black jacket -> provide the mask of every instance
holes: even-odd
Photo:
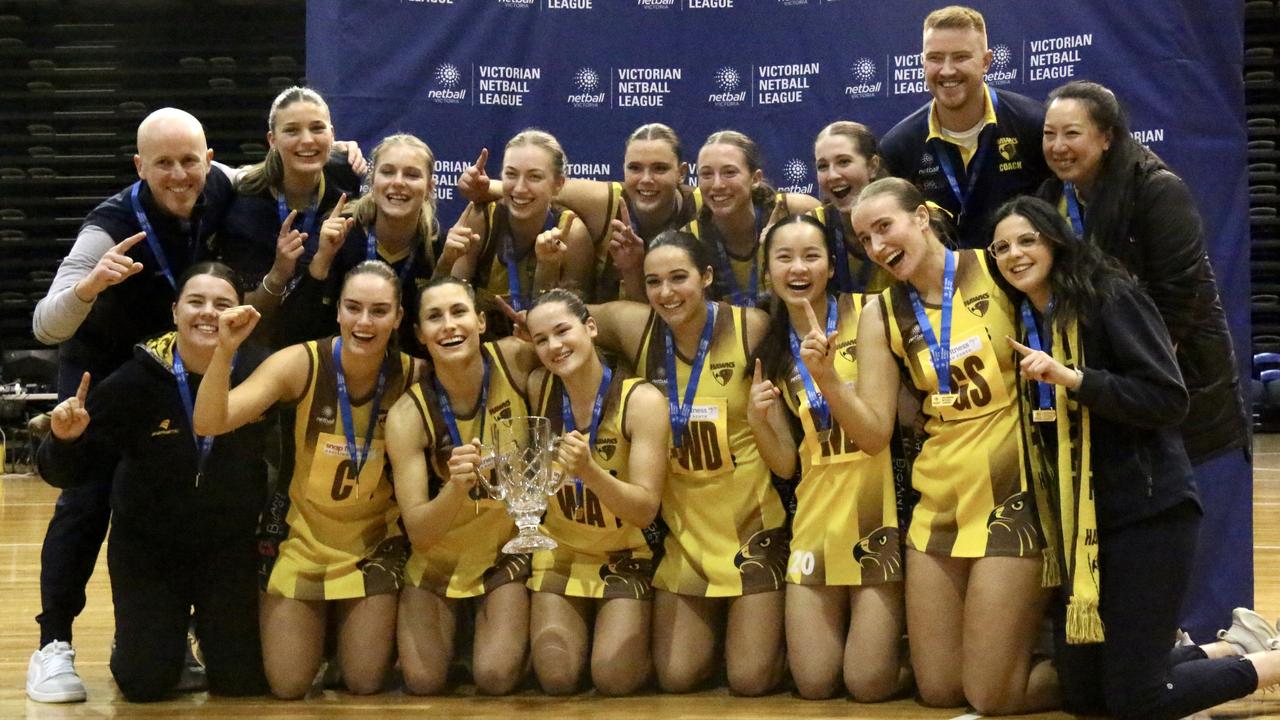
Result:
[[[258,517],[266,498],[266,466],[264,458],[267,415],[215,440],[198,488],[195,483],[198,453],[165,348],[174,335],[169,333],[137,346],[133,358],[95,386],[85,402],[91,420],[84,434],[73,442],[63,442],[50,435],[42,442],[36,459],[42,477],[53,486],[66,488],[97,477],[86,468],[102,463],[115,466],[112,494],[113,525],[137,536],[153,538],[165,544],[199,545],[237,540],[252,541]],[[241,349],[231,378],[233,386],[248,376],[264,357],[263,352],[248,346]],[[197,392],[201,376],[188,373],[193,400]]]
[[[1128,283],[1117,286],[1114,297],[1102,307],[1090,308],[1079,329],[1085,364],[1083,381],[1075,397],[1090,410],[1092,466],[1099,528],[1112,528],[1150,517],[1196,495],[1193,472],[1177,428],[1187,412],[1188,400],[1171,343],[1154,303],[1137,287]]]
[[[1190,398],[1189,410],[1180,428],[1188,456],[1197,464],[1229,449],[1248,447],[1248,426],[1240,393],[1238,372],[1231,339],[1211,265],[1204,246],[1202,226],[1193,198],[1184,182],[1151,153],[1142,151],[1135,160],[1121,169],[1119,187],[1100,184],[1084,215],[1085,237],[1118,260],[1139,282],[1154,302],[1177,349],[1177,358]],[[1056,205],[1062,193],[1062,182],[1053,177],[1041,186],[1038,195]],[[1109,222],[1099,220],[1099,216],[1115,218]]]

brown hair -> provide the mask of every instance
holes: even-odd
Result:
[[[257,194],[272,188],[282,188],[284,177],[283,161],[277,148],[273,145],[268,151],[264,160],[245,169],[237,179],[236,188],[239,192],[246,194]],[[309,88],[298,86],[292,86],[279,93],[272,102],[268,117],[268,129],[274,133],[278,111],[295,104],[304,102],[317,105],[326,115],[330,112],[327,104],[317,92]]]

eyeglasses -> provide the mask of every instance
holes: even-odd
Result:
[[[1019,249],[1025,251],[1034,247],[1040,243],[1041,236],[1039,232],[1034,231],[1017,236],[1012,243],[1006,240],[994,240],[986,249],[994,259],[999,259],[1009,253],[1014,242]]]

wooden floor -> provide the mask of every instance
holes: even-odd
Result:
[[[252,718],[256,720],[359,717],[560,718],[734,719],[741,718],[862,718],[875,719],[975,717],[958,711],[930,710],[910,700],[863,706],[844,700],[806,702],[786,693],[754,699],[732,697],[723,689],[684,696],[649,695],[624,699],[607,699],[588,694],[555,700],[530,689],[505,699],[475,698],[470,687],[461,688],[455,696],[425,699],[393,692],[371,698],[328,692],[294,704],[266,699],[239,700],[211,699],[202,692],[163,703],[136,706],[121,701],[106,667],[112,633],[112,609],[104,552],[89,587],[89,605],[76,624],[77,666],[88,688],[88,703],[49,706],[26,700],[24,689],[26,666],[39,636],[33,619],[39,610],[38,574],[40,545],[57,492],[31,476],[7,475],[0,479],[0,718]],[[1280,615],[1280,435],[1258,437],[1255,478],[1255,546],[1256,606],[1269,619]],[[1199,718],[1280,718],[1280,692],[1271,691],[1225,705]],[[1027,716],[1038,718],[1069,718],[1062,713]]]

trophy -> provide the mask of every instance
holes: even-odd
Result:
[[[492,474],[480,473],[480,482],[492,497],[503,501],[518,528],[518,534],[503,546],[502,551],[511,554],[553,549],[558,543],[539,531],[540,520],[547,508],[549,496],[555,493],[561,483],[561,473],[552,469],[559,438],[553,432],[548,418],[537,416],[523,416],[496,419],[493,439]]]

